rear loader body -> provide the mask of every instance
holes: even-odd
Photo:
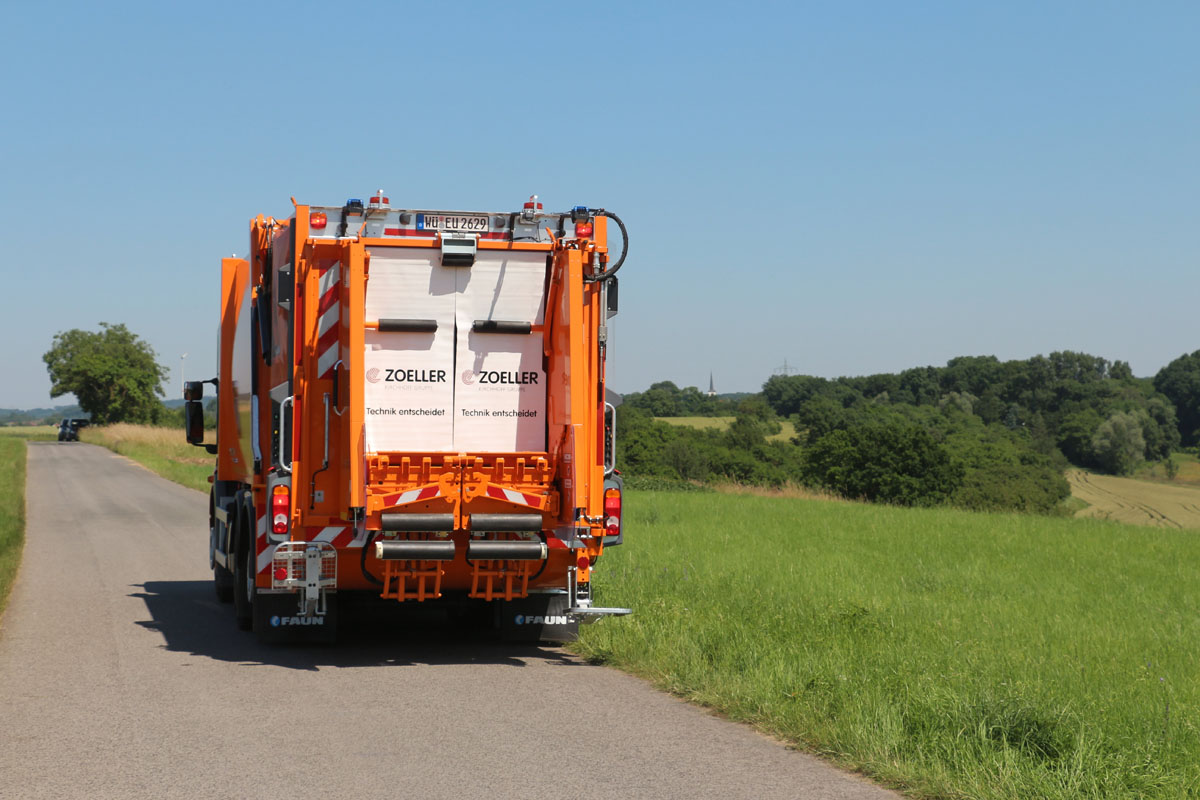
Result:
[[[187,385],[189,442],[203,444],[199,423],[204,382],[216,385],[217,442],[205,445],[216,457],[212,496],[210,554],[218,595],[233,600],[239,623],[267,638],[332,638],[347,594],[361,593],[404,604],[489,605],[500,628],[519,639],[572,639],[577,622],[628,610],[595,608],[591,601],[591,580],[604,548],[620,542],[621,482],[614,464],[615,420],[605,387],[608,321],[615,312],[618,261],[609,267],[606,222],[615,215],[579,207],[561,214],[546,214],[534,197],[517,213],[394,210],[381,192],[366,204],[353,200],[340,207],[297,206],[291,219],[253,219],[248,257],[222,259],[217,377]]]

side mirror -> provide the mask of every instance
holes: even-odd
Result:
[[[189,399],[185,404],[185,428],[187,442],[192,445],[202,446],[204,442],[204,413],[203,404],[197,399]],[[189,391],[192,384],[189,383]]]
[[[184,398],[187,401],[200,401],[203,397],[203,387],[204,381],[189,381],[185,383]]]

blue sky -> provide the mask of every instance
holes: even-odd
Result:
[[[1200,344],[1200,3],[632,3],[88,4],[9,4],[0,38],[5,124],[0,127],[0,209],[7,235],[3,270],[10,300],[0,323],[0,408],[52,405],[42,356],[57,331],[122,322],[148,341],[171,371],[170,396],[178,396],[180,354],[190,379],[214,374],[219,258],[246,252],[248,220],[259,213],[286,217],[291,201],[332,205],[385,187],[393,205],[513,211],[533,192],[553,210],[583,204],[616,210],[632,234],[610,358],[609,385],[627,393],[661,380],[705,387],[712,371],[719,391],[755,391],[778,366],[828,377],[898,371],[970,354],[1016,359],[1068,348],[1128,362],[1144,377]]]

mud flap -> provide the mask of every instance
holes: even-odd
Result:
[[[305,617],[299,614],[298,593],[265,594],[260,592],[253,601],[253,630],[261,641],[275,643],[331,643],[336,640],[338,621],[338,594],[331,592],[327,594],[325,615]]]
[[[534,595],[510,601],[496,601],[500,633],[505,640],[520,642],[572,642],[578,639],[578,622],[568,620],[567,611],[570,602],[566,593]]]

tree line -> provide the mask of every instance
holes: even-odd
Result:
[[[831,379],[805,375],[771,376],[758,394],[734,403],[664,381],[626,397],[619,414],[623,463],[632,475],[700,482],[723,480],[772,485],[796,482],[855,498],[909,505],[950,504],[973,509],[1054,512],[1070,493],[1062,471],[1071,464],[1119,475],[1131,474],[1143,461],[1167,461],[1173,451],[1200,443],[1200,351],[1175,359],[1151,379],[1134,377],[1128,363],[1067,351],[1003,362],[992,356],[955,357],[943,367],[921,367],[893,373]],[[717,414],[735,417],[728,431],[670,427],[653,418],[665,416],[699,416]],[[787,442],[767,439],[783,419],[791,422],[797,434]]]
[[[762,485],[800,483],[855,498],[909,505],[953,504],[967,508],[1053,512],[1070,493],[1062,471],[1071,464],[1119,475],[1130,474],[1143,462],[1164,460],[1171,475],[1170,453],[1200,445],[1200,350],[1175,359],[1152,378],[1136,378],[1127,363],[1069,351],[1003,362],[991,355],[953,358],[943,367],[918,367],[901,372],[831,379],[804,375],[771,376],[757,394],[715,397],[665,381],[628,396],[618,411],[618,458],[631,478],[701,483],[723,481]],[[57,334],[43,358],[52,381],[51,397],[72,393],[95,425],[117,422],[182,425],[181,410],[164,407],[162,383],[169,373],[148,343],[122,325],[101,323],[99,332],[72,330]],[[732,416],[728,428],[673,427],[655,417]],[[783,421],[791,422],[795,435],[779,439]]]

